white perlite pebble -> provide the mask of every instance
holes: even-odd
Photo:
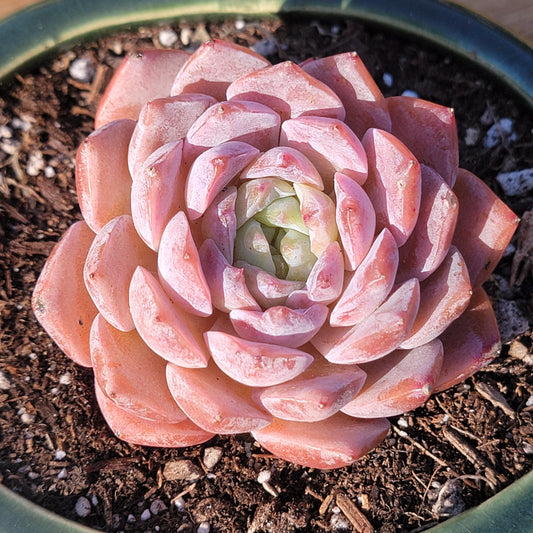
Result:
[[[404,96],[416,98],[419,96],[417,92],[413,90],[408,89],[404,91],[403,90],[402,96]]]
[[[158,499],[156,499],[151,503],[150,507],[150,511],[153,515],[157,515],[161,512],[167,510],[167,506],[166,505],[162,500]]]
[[[392,74],[386,72],[386,73],[383,74],[382,79],[384,84],[388,87],[392,87],[393,83],[393,78]]]
[[[222,448],[216,447],[210,447],[205,449],[203,457],[203,462],[206,468],[210,470],[219,462],[223,454]]]
[[[203,522],[198,526],[197,531],[197,533],[209,533],[210,531],[210,524],[207,522]]]
[[[513,130],[514,124],[513,120],[509,118],[502,118],[495,122],[488,130],[484,139],[484,148],[493,148],[504,141],[513,141],[517,137]]]
[[[11,388],[11,384],[9,380],[2,370],[0,370],[0,390],[7,390]]]
[[[72,380],[72,376],[69,372],[65,372],[67,373],[61,375],[59,379],[59,383],[63,385],[67,385],[71,384]]]
[[[170,29],[164,29],[159,32],[158,37],[160,44],[165,47],[170,47],[177,43],[179,38],[178,34],[174,30]]]
[[[60,470],[61,471],[57,474],[56,478],[60,480],[62,479],[66,479],[68,476],[68,472],[66,468],[65,467]]]
[[[528,193],[533,190],[533,168],[532,168],[509,172],[504,172],[497,175],[496,178],[506,195],[511,196],[515,196]]]
[[[479,140],[480,136],[480,132],[477,128],[473,128],[471,127],[466,129],[464,138],[465,140],[465,144],[468,146],[474,146]]]
[[[92,62],[89,58],[79,58],[72,62],[69,68],[69,73],[72,78],[77,81],[84,83],[89,83],[93,80],[95,73],[95,68]]]
[[[246,25],[245,21],[241,18],[238,18],[235,22],[235,29],[239,30],[243,30],[244,29]]]
[[[46,167],[42,152],[37,151],[30,153],[27,163],[26,169],[26,173],[30,176],[38,176],[41,171]]]
[[[274,54],[277,50],[277,44],[275,40],[271,39],[263,39],[254,44],[251,49],[257,53],[263,56],[268,56]]]
[[[151,513],[149,509],[145,509],[142,513],[140,518],[141,518],[142,521],[146,521],[150,519],[151,517]]]
[[[259,473],[257,478],[257,482],[261,484],[270,482],[271,476],[271,472],[268,470],[264,470]]]
[[[91,504],[90,502],[87,498],[82,496],[77,501],[75,505],[75,511],[78,516],[83,518],[88,516],[90,514],[91,510]]]

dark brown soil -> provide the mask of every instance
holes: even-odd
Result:
[[[201,446],[175,450],[146,448],[123,443],[112,435],[98,411],[94,397],[92,371],[78,367],[65,357],[38,325],[29,306],[32,289],[49,251],[68,226],[79,217],[73,174],[73,160],[78,143],[92,130],[95,108],[105,83],[126,52],[158,45],[158,28],[144,28],[132,34],[119,34],[73,49],[0,87],[0,389],[0,482],[46,509],[104,531],[195,531],[204,522],[215,532],[363,531],[355,523],[358,509],[379,532],[422,530],[461,509],[479,504],[533,468],[533,411],[532,344],[533,302],[531,273],[524,269],[521,287],[509,284],[514,252],[510,250],[487,285],[499,311],[505,341],[500,358],[462,385],[433,397],[424,407],[393,420],[393,429],[383,444],[353,466],[335,471],[318,471],[289,464],[266,453],[248,436],[218,437]],[[276,61],[358,50],[386,96],[411,89],[422,97],[455,108],[461,145],[461,165],[483,177],[521,217],[533,206],[532,193],[505,198],[493,177],[503,171],[533,168],[533,113],[523,103],[493,80],[457,58],[422,44],[345,21],[338,24],[301,20],[297,22],[252,21],[237,29],[234,21],[190,27],[208,35],[250,45],[267,38],[274,44],[269,60]],[[91,58],[97,73],[92,83],[77,82],[69,76],[68,66],[78,57]],[[483,146],[487,131],[505,117],[513,120],[513,136],[498,130],[493,148]],[[222,458],[209,470],[204,453],[218,447]],[[75,507],[80,497],[88,498],[87,517]],[[272,473],[269,483],[263,486],[256,479],[263,470]],[[513,241],[533,261],[524,237]],[[384,73],[392,75],[392,87],[384,84]],[[452,495],[446,499],[441,489],[446,484]]]

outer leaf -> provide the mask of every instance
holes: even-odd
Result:
[[[207,431],[219,434],[233,434],[246,432],[263,427],[271,422],[272,417],[266,412],[258,407],[251,399],[250,388],[240,384],[226,376],[213,362],[205,369],[185,369],[169,363],[167,367],[167,377],[169,388],[177,403],[187,414],[192,421]]]
[[[84,278],[87,289],[100,313],[110,324],[122,331],[129,331],[135,328],[129,307],[129,286],[134,271],[139,265],[151,270],[155,270],[156,264],[156,254],[145,245],[136,232],[131,215],[122,215],[114,219],[104,226],[96,236],[88,252],[84,268]]]
[[[91,325],[98,311],[88,293],[84,283],[83,270],[86,257],[95,235],[84,221],[78,221],[71,226],[56,245],[47,260],[36,284],[32,297],[32,308],[40,323],[65,354],[78,364],[88,367],[92,366],[90,356],[89,339]]]
[[[457,131],[455,116],[453,109],[420,99],[404,96],[387,97],[387,103],[392,125],[391,131],[394,136],[401,140],[421,163],[429,166],[436,170],[452,188],[455,183],[459,160]]]
[[[96,115],[95,124],[96,129],[113,120],[125,118],[136,120],[143,105],[147,102],[157,98],[167,96],[177,73],[190,56],[189,53],[179,50],[148,50],[128,55],[114,75],[99,104]],[[145,82],[150,79],[150,83]]]
[[[214,436],[215,434],[206,432],[187,419],[176,423],[150,420],[137,416],[132,413],[120,408],[104,394],[96,382],[96,396],[100,409],[113,433],[119,438],[127,442],[143,446],[163,447],[167,448],[191,446],[205,442]]]
[[[220,101],[226,100],[226,89],[234,80],[250,72],[267,67],[271,64],[263,57],[247,48],[230,42],[218,40],[213,40],[202,44],[189,59],[173,82],[171,94],[194,93],[208,94]]]
[[[302,65],[303,70],[325,83],[339,96],[346,110],[346,116],[345,121],[358,137],[362,138],[367,129],[373,126],[390,132],[391,124],[386,101],[371,75],[360,57],[356,52],[348,52],[313,60],[307,61]]]
[[[90,227],[96,233],[108,222],[117,216],[131,213],[130,203],[131,191],[131,176],[128,169],[127,157],[130,140],[135,127],[135,122],[129,119],[120,119],[111,122],[91,133],[79,146],[76,158],[76,187],[79,205],[84,219]]]
[[[91,356],[96,382],[108,398],[121,408],[137,416],[151,420],[172,423],[180,422],[186,419],[186,415],[178,408],[171,395],[166,384],[165,372],[166,362],[148,348],[136,331],[122,332],[109,325],[101,315],[97,315],[92,325],[90,338]]]
[[[358,420],[338,412],[333,416],[323,421],[317,422],[298,422],[276,419],[266,427],[252,432],[253,437],[265,448],[277,456],[290,462],[314,468],[325,469],[337,468],[349,465],[368,452],[384,439],[388,431],[390,425],[387,419],[381,418],[370,420]]]
[[[265,104],[280,114],[283,120],[304,115],[311,115],[317,117],[328,117],[343,120],[345,116],[344,108],[339,98],[329,87],[306,73],[298,66],[289,60],[248,74],[236,80],[228,87],[227,94],[228,99],[255,101]],[[280,79],[285,81],[280,84]]]
[[[501,258],[519,222],[518,217],[491,191],[489,187],[473,174],[461,168],[457,175],[457,181],[453,190],[459,201],[459,212],[456,230],[452,242],[460,251],[466,262],[473,288],[479,286],[487,280]],[[475,197],[475,209],[470,205]]]

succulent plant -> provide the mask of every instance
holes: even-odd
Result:
[[[83,219],[73,224],[53,250],[34,289],[33,306],[37,318],[59,347],[75,362],[94,369],[96,397],[105,419],[118,437],[140,445],[178,447],[204,442],[216,434],[249,433],[273,455],[307,466],[327,469],[350,464],[379,443],[389,431],[389,418],[420,406],[434,393],[463,381],[499,353],[499,328],[483,285],[500,259],[517,226],[518,218],[478,177],[458,166],[458,139],[453,109],[406,95],[385,98],[356,53],[344,53],[298,64],[288,61],[273,65],[249,49],[221,41],[210,41],[191,54],[176,50],[151,50],[127,57],[112,79],[97,109],[94,132],[79,146],[76,162],[76,186]]]

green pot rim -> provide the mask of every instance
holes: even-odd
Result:
[[[533,110],[533,50],[509,32],[465,9],[439,0],[159,0],[92,0],[88,2],[73,0],[46,0],[0,21],[0,34],[3,38],[0,50],[0,83],[68,45],[116,30],[148,23],[176,21],[182,19],[213,19],[232,16],[257,17],[309,15],[324,18],[355,18],[363,22],[406,33],[437,45],[477,65],[502,82],[519,96]],[[431,533],[479,533],[489,531],[504,533],[530,533],[533,522],[533,471],[482,504],[432,528]],[[56,515],[0,485],[0,533],[88,533],[94,530]]]

